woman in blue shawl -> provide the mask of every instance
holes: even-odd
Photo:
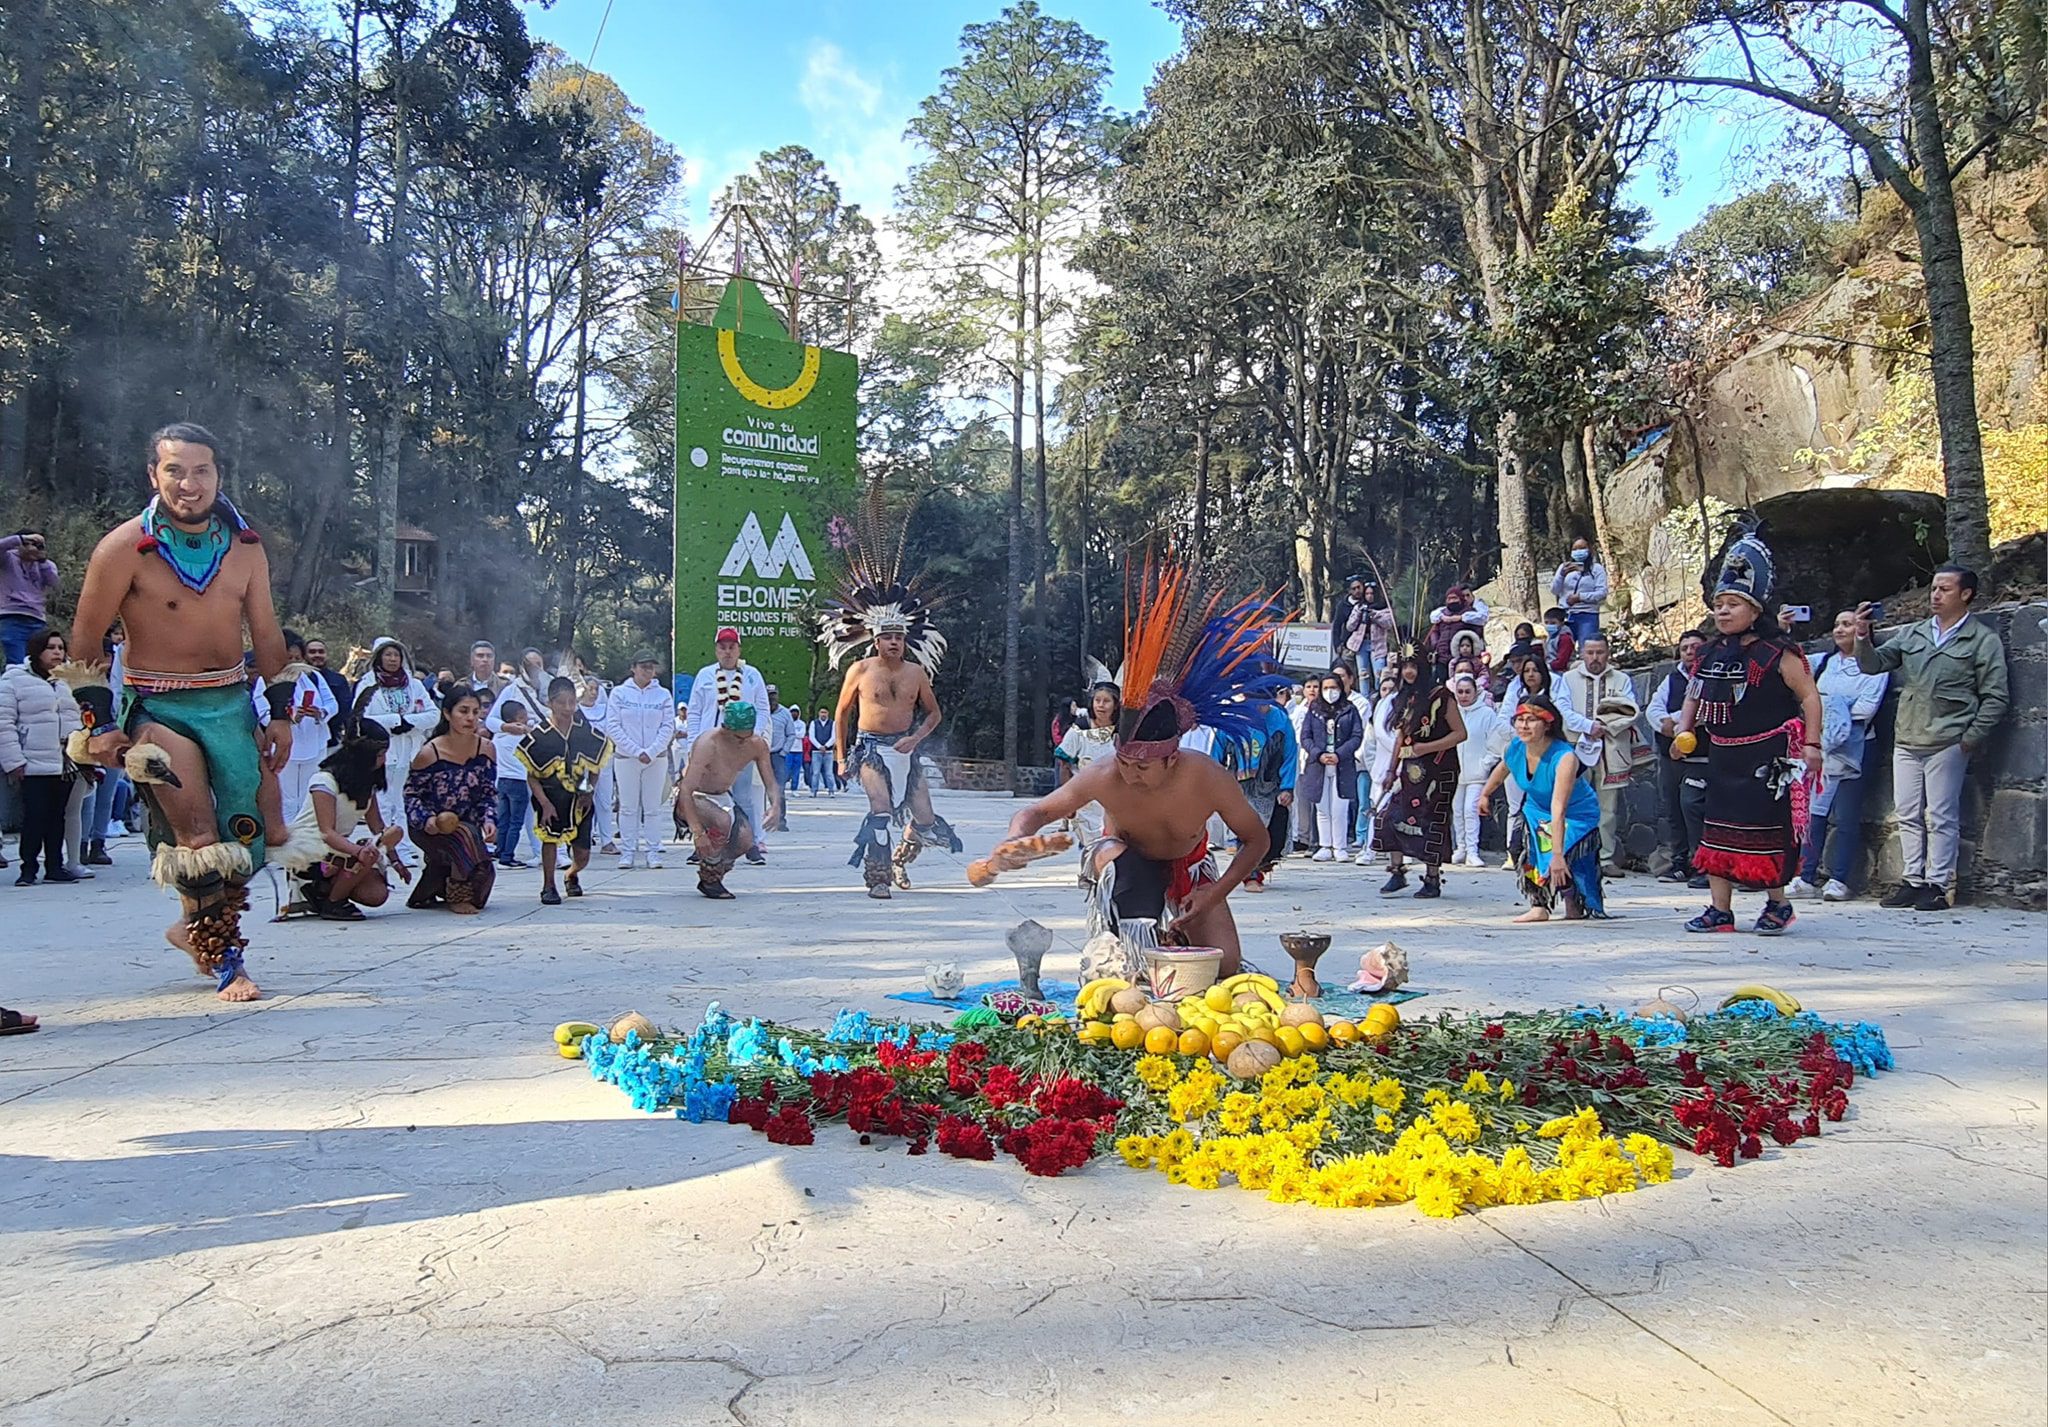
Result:
[[[1531,905],[1515,922],[1549,921],[1553,909],[1562,901],[1566,919],[1605,918],[1599,859],[1599,802],[1569,744],[1558,737],[1562,721],[1557,707],[1541,695],[1530,693],[1517,704],[1512,721],[1516,736],[1487,780],[1478,803],[1480,816],[1487,816],[1492,795],[1511,777],[1523,795],[1521,809],[1525,832],[1517,858],[1518,883]]]

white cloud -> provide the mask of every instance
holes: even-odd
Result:
[[[902,135],[909,116],[908,101],[889,102],[892,90],[886,79],[863,72],[835,43],[814,39],[807,49],[796,97],[813,124],[813,148],[839,183],[848,201],[858,203],[877,221],[893,207],[893,191],[907,173],[913,151]]]
[[[883,93],[882,87],[859,72],[837,45],[827,41],[814,40],[807,53],[804,72],[799,84],[798,97],[805,109],[818,119],[849,113],[872,119],[879,108]]]

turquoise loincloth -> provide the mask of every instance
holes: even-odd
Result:
[[[238,843],[248,849],[252,871],[265,863],[266,841],[257,796],[262,776],[254,713],[247,684],[238,683],[222,687],[149,692],[131,685],[122,689],[121,726],[131,737],[142,723],[155,723],[197,743],[204,759],[219,835],[224,842]],[[147,834],[150,848],[176,841],[153,805]]]

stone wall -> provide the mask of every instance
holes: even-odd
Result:
[[[1020,766],[1017,771],[1017,782],[1013,790],[1005,765],[999,761],[941,757],[936,759],[947,788],[969,791],[1001,793],[1013,791],[1034,798],[1048,794],[1054,786],[1053,771],[1049,766]]]
[[[1995,624],[2006,646],[2012,711],[1973,762],[1963,806],[1963,844],[1958,875],[1959,898],[2038,909],[2048,906],[2048,602],[1988,607],[1979,615]],[[1898,688],[1888,691],[1866,755],[1862,849],[1851,885],[1860,893],[1896,884],[1902,873],[1892,794],[1891,751]],[[1625,843],[1630,866],[1660,870],[1664,864],[1655,766],[1643,769],[1624,793]],[[1671,666],[1667,663],[1633,673],[1640,703],[1645,703]],[[1807,647],[1815,658],[1831,644],[1818,640]],[[1881,633],[1880,642],[1901,627],[1891,626]]]

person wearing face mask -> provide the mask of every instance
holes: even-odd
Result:
[[[1609,580],[1605,567],[1594,558],[1589,542],[1582,536],[1574,539],[1568,557],[1556,568],[1551,583],[1552,595],[1558,599],[1576,642],[1582,644],[1600,631],[1600,608],[1609,595]]]
[[[1312,811],[1315,844],[1314,861],[1328,862],[1351,855],[1352,793],[1357,785],[1356,756],[1363,738],[1363,726],[1356,710],[1346,698],[1342,681],[1333,673],[1323,680],[1310,680],[1311,703],[1303,724],[1302,747],[1306,761],[1300,790],[1302,798]]]
[[[1569,624],[1564,609],[1554,607],[1545,611],[1542,648],[1547,667],[1554,673],[1565,673],[1572,665],[1576,656],[1577,640]]]

